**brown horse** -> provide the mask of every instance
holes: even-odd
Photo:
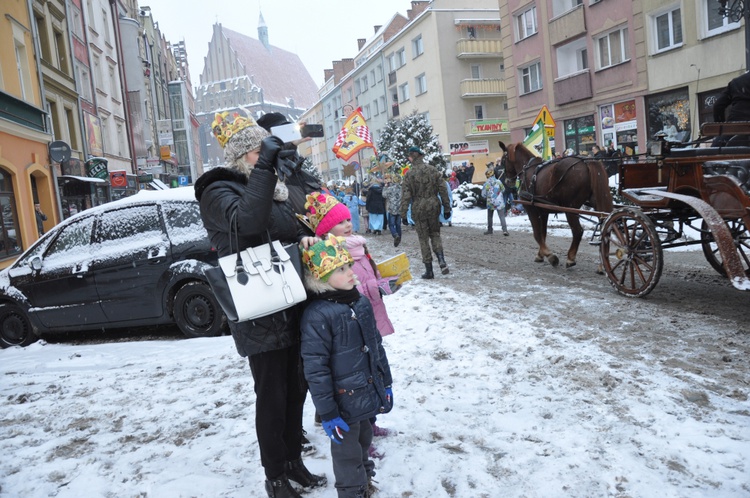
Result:
[[[571,157],[544,162],[533,154],[521,143],[505,145],[500,141],[500,146],[505,153],[502,159],[502,164],[505,168],[505,174],[508,179],[520,178],[521,185],[519,195],[521,199],[533,203],[524,205],[533,229],[534,238],[540,247],[535,262],[543,262],[546,257],[552,266],[558,266],[560,260],[549,248],[546,243],[548,217],[551,212],[556,212],[554,206],[578,209],[586,202],[599,212],[611,212],[613,208],[613,200],[608,185],[608,176],[605,168],[600,161]],[[566,217],[572,232],[573,238],[567,254],[566,268],[576,265],[576,255],[584,232],[578,214],[574,212],[566,212]]]

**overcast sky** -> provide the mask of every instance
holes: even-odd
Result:
[[[185,39],[193,86],[200,84],[199,76],[203,69],[203,60],[207,53],[214,23],[219,22],[225,27],[257,39],[258,18],[261,11],[268,27],[270,45],[298,54],[317,86],[322,86],[324,69],[331,68],[333,60],[355,57],[357,50],[357,38],[371,38],[374,33],[373,26],[386,24],[397,11],[405,16],[411,5],[410,0],[374,0],[370,1],[318,0],[248,0],[242,1],[224,0],[186,3],[182,0],[141,0],[140,6],[150,6],[152,14],[167,40],[174,43]]]

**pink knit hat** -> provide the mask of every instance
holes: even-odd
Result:
[[[305,206],[310,223],[315,230],[315,234],[320,237],[328,233],[336,225],[345,220],[351,219],[351,215],[347,207],[338,201],[334,196],[318,192],[307,195]]]

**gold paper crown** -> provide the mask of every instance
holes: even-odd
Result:
[[[331,272],[346,264],[353,263],[353,259],[346,247],[345,239],[342,237],[337,237],[329,234],[327,238],[318,242],[307,249],[302,249],[302,259],[309,269],[313,277],[320,280],[326,281]]]
[[[230,115],[226,110],[226,112],[216,113],[214,121],[212,123],[212,131],[222,148],[223,148],[232,136],[245,128],[258,125],[252,117],[244,117],[235,112]]]
[[[321,222],[326,216],[330,212],[335,209],[342,209],[335,207],[341,204],[334,196],[320,192],[314,192],[306,196],[306,202],[304,206],[307,212],[307,217],[312,228],[316,233]],[[327,233],[333,225],[325,230],[320,234]],[[345,215],[349,215],[347,207],[346,211]],[[334,225],[340,221],[338,219]]]

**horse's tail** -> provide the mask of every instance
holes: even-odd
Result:
[[[594,209],[604,212],[611,212],[613,209],[613,201],[612,194],[609,187],[607,171],[603,164],[599,161],[586,161],[589,172],[591,183],[593,200],[594,204]]]

